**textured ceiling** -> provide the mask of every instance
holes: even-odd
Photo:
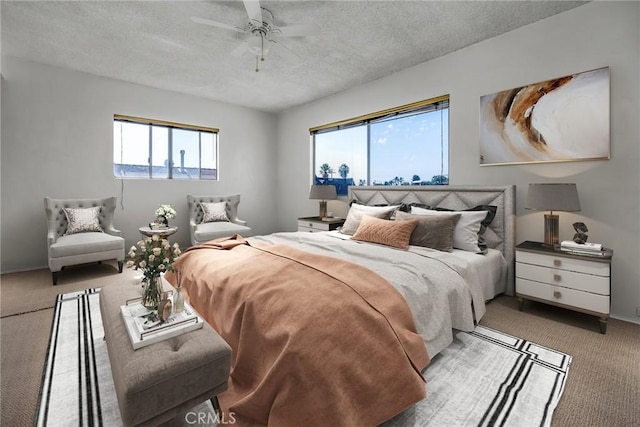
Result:
[[[3,54],[135,83],[199,96],[272,112],[282,111],[376,79],[583,4],[576,1],[262,1],[261,5],[273,13],[275,27],[314,23],[322,29],[317,36],[278,39],[293,54],[274,48],[255,73],[256,58],[249,53],[236,57],[229,55],[242,41],[242,33],[195,23],[190,18],[194,16],[243,27],[249,22],[243,1],[35,1],[1,1],[1,30]]]

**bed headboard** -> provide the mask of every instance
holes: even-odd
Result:
[[[514,290],[515,246],[515,185],[501,186],[450,186],[350,186],[348,190],[348,202],[354,201],[367,205],[393,205],[403,203],[417,203],[457,210],[472,208],[478,205],[492,205],[497,206],[497,211],[494,219],[486,231],[484,236],[489,246],[502,252],[508,264],[507,289],[506,294],[513,295]]]

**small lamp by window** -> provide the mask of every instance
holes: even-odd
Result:
[[[335,185],[312,185],[310,191],[309,195],[309,199],[316,199],[320,200],[319,205],[319,217],[323,218],[327,216],[327,200],[337,199],[337,193]]]
[[[550,211],[550,214],[545,214],[544,242],[545,246],[554,247],[559,244],[559,216],[553,214],[553,211],[558,211],[575,212],[581,210],[576,184],[568,183],[542,183],[538,184],[529,184],[526,202],[525,209],[540,211]]]

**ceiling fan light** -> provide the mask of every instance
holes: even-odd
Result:
[[[271,44],[267,38],[263,35],[257,35],[251,38],[247,41],[248,49],[253,55],[259,56],[264,58],[268,54]]]

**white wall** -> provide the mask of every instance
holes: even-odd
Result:
[[[517,184],[517,241],[543,241],[543,214],[523,210],[528,184],[534,182],[577,182],[582,209],[578,214],[561,213],[560,240],[570,239],[573,234],[572,223],[580,219],[588,225],[590,241],[601,242],[614,249],[612,291],[612,315],[638,322],[634,309],[640,305],[640,253],[639,148],[640,132],[638,123],[640,98],[640,4],[636,2],[594,2],[405,70],[379,80],[281,114],[278,125],[278,173],[279,229],[295,230],[297,216],[317,214],[317,201],[307,200],[311,173],[309,128],[315,126],[445,94],[450,94],[450,180],[452,184]],[[611,73],[611,160],[528,165],[479,166],[479,98],[483,95],[514,87],[609,65]],[[331,201],[328,210],[344,214],[347,206],[343,201]]]
[[[162,203],[171,203],[179,215],[171,221],[180,228],[174,237],[183,247],[189,244],[186,194],[242,194],[238,217],[247,220],[257,234],[273,232],[275,224],[275,205],[270,192],[275,182],[275,164],[276,116],[231,105],[127,83],[3,56],[2,71],[2,150],[1,154],[2,198],[2,273],[47,266],[46,223],[43,201],[45,196],[57,198],[90,198],[117,195],[125,206],[116,208],[115,226],[123,231],[128,247],[141,237],[137,229],[153,220],[156,207]],[[220,182],[164,180],[120,180],[113,177],[113,114],[122,114],[220,128]]]

